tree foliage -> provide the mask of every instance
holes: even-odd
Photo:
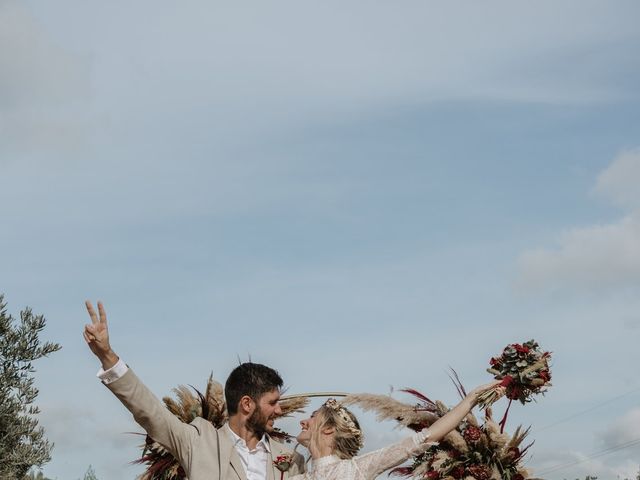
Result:
[[[23,477],[23,480],[52,480],[47,477],[45,477],[43,473],[41,471],[35,472],[37,471],[32,471]]]
[[[83,478],[83,480],[98,480],[98,479],[92,466],[90,464]]]
[[[37,416],[39,409],[33,404],[39,392],[34,384],[34,371],[33,362],[60,349],[60,345],[48,342],[42,343],[39,337],[40,332],[44,329],[47,320],[41,315],[34,315],[28,307],[20,313],[20,319],[17,323],[11,315],[7,314],[4,296],[0,294],[0,459],[0,479],[20,479],[26,476],[32,466],[40,466],[49,461],[52,444],[44,437],[44,429],[38,426]]]

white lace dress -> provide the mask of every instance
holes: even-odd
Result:
[[[334,455],[320,458],[312,462],[308,471],[300,475],[293,476],[288,480],[372,480],[384,471],[399,465],[414,455],[423,451],[431,443],[427,443],[428,432],[423,431],[392,445],[351,459],[343,460]]]

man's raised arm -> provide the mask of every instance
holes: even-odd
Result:
[[[110,346],[106,312],[102,303],[97,302],[98,312],[97,316],[91,302],[87,301],[85,304],[91,320],[91,324],[86,324],[83,333],[86,343],[102,364],[102,370],[98,375],[107,388],[116,396],[133,415],[135,420],[153,439],[157,441],[170,451],[179,461],[183,467],[188,470],[186,460],[190,452],[192,443],[199,434],[198,430],[192,426],[183,422],[169,411],[165,406],[137,377],[115,353]]]

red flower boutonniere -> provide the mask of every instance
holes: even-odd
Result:
[[[276,468],[282,473],[280,479],[283,480],[284,473],[289,470],[292,465],[293,461],[293,456],[290,454],[286,454],[277,456],[273,463]]]

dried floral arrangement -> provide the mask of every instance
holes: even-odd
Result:
[[[492,417],[491,407],[485,409],[484,423],[480,424],[472,413],[468,414],[462,423],[437,444],[432,444],[414,458],[411,465],[398,467],[391,471],[392,475],[431,480],[532,480],[530,473],[522,465],[522,459],[532,444],[522,445],[530,429],[518,427],[512,436],[504,433]],[[378,420],[392,420],[397,422],[399,427],[407,427],[415,431],[419,431],[429,426],[450,410],[445,404],[439,401],[433,401],[416,390],[406,389],[401,391],[411,394],[418,400],[415,404],[402,403],[388,396],[366,394],[348,395],[343,402],[350,405],[357,405],[364,410],[375,412]],[[465,394],[463,387],[458,382],[457,386],[461,396]]]
[[[189,388],[182,385],[172,390],[177,398],[163,397],[163,402],[169,411],[185,423],[189,423],[199,416],[209,421],[217,428],[221,427],[226,421],[228,417],[225,403],[223,386],[210,375],[204,395],[193,387]],[[148,465],[146,471],[137,480],[185,480],[186,476],[183,469],[175,458],[161,445],[146,434],[141,434],[146,436],[141,457],[131,463]],[[310,401],[307,397],[295,397],[281,400],[280,405],[283,413],[279,418],[290,416],[295,413],[301,413]],[[290,442],[292,437],[277,428],[269,435],[281,441]]]
[[[493,375],[495,379],[501,380],[501,385],[506,388],[505,396],[510,400],[500,425],[503,430],[512,400],[519,400],[523,405],[533,400],[533,395],[544,394],[551,385],[551,373],[549,365],[551,353],[540,349],[538,344],[534,339],[521,344],[517,343],[510,344],[505,347],[501,355],[490,359],[490,367],[486,370]],[[498,398],[494,389],[479,396],[478,403],[483,409],[492,404]]]
[[[551,374],[549,367],[549,362],[551,358],[551,353],[541,351],[537,342],[531,340],[521,344],[515,343],[506,346],[501,355],[490,359],[490,367],[487,371],[493,374],[495,379],[502,380],[501,386],[506,387],[506,396],[511,400],[518,400],[523,404],[531,401],[534,394],[544,393],[550,384]],[[483,406],[491,404],[495,397],[495,391],[490,391],[480,397],[479,404]]]

